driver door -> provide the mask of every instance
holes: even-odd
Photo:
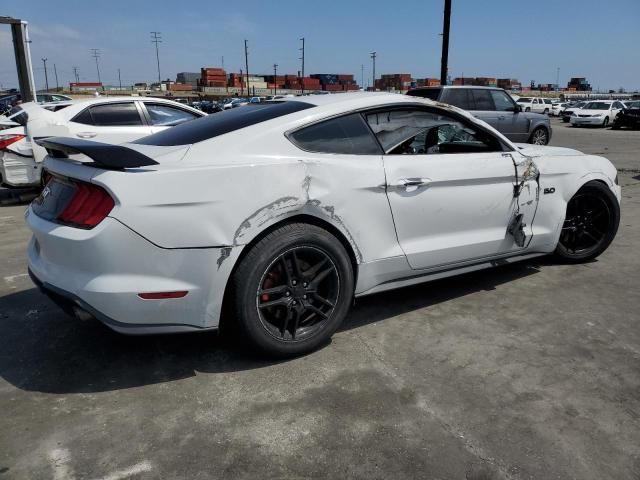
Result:
[[[496,138],[462,119],[436,109],[401,107],[364,115],[385,151],[384,164],[387,181],[387,195],[390,203],[400,245],[412,269],[436,269],[463,262],[476,261],[521,250],[507,230],[517,211],[517,200],[514,196],[515,170],[512,155],[504,151]],[[530,226],[533,219],[526,218],[524,222]]]

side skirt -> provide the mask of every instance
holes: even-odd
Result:
[[[359,297],[394,289],[431,281],[444,278],[502,265],[514,263],[536,257],[548,255],[548,253],[543,253],[538,252],[521,255],[494,259],[470,265],[455,267],[444,270],[420,273],[414,270],[411,275],[405,275],[400,278],[396,278],[375,284],[369,287],[362,285],[365,289],[361,291],[356,290],[355,296]],[[397,269],[403,261],[408,268],[408,265],[403,257],[395,257],[395,258],[373,263],[378,265],[365,264],[361,266],[360,275],[361,283],[365,283],[368,276],[370,280],[380,279],[380,277],[385,276],[379,269],[383,268],[389,273],[387,269],[383,267],[382,263],[389,261],[394,263]],[[398,270],[391,268],[391,270]]]

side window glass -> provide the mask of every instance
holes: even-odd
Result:
[[[368,155],[381,153],[379,145],[360,114],[351,114],[315,124],[294,132],[289,135],[290,140],[300,148],[307,151],[323,153]]]
[[[471,153],[497,151],[501,150],[500,143],[492,136],[465,124],[449,116],[438,113],[414,109],[407,110],[392,110],[367,114],[366,119],[383,148],[385,153],[389,155],[397,155]]]
[[[495,109],[498,111],[514,111],[514,103],[506,93],[502,91],[496,90],[491,90],[490,92],[493,101],[495,105]]]
[[[444,94],[442,101],[449,104],[465,110],[474,110],[474,109],[470,95],[470,90],[463,88],[453,88],[449,89],[444,89],[445,96]]]
[[[90,107],[91,115],[96,126],[142,126],[142,121],[136,106],[132,101],[127,103],[105,104]]]
[[[475,110],[482,111],[495,111],[495,106],[491,97],[491,91],[486,89],[475,89],[472,91],[475,104]]]
[[[148,112],[151,119],[151,123],[155,126],[174,126],[187,121],[197,118],[193,113],[181,109],[166,105],[145,103]]]
[[[94,123],[89,108],[86,108],[81,112],[74,117],[71,121],[74,122],[87,125],[94,125]]]

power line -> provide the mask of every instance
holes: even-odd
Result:
[[[157,31],[152,31],[151,34],[151,42],[155,44],[157,63],[158,78],[158,82],[161,83],[160,65],[159,60],[159,54],[158,43],[162,43],[162,41],[161,32]]]
[[[90,49],[91,55],[95,60],[97,72],[98,79],[98,83],[102,83],[101,81],[99,65],[99,61],[98,60],[100,56],[100,52],[99,49]]]
[[[46,63],[48,59],[47,58],[43,58],[41,59],[44,65],[45,81],[45,85],[47,92],[49,89],[48,83],[48,79]]]

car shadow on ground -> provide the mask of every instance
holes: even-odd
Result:
[[[64,314],[36,288],[10,294],[0,298],[0,376],[19,389],[57,394],[102,392],[185,379],[198,373],[220,373],[262,368],[281,362],[258,357],[237,341],[232,340],[230,336],[207,333],[143,336],[127,336],[116,333],[95,320],[79,321]],[[537,273],[541,262],[525,262],[418,285],[358,299],[340,330],[347,331],[377,322],[381,322],[404,313],[425,308],[479,291],[495,289],[499,285]]]
[[[4,206],[27,205],[39,195],[38,189],[30,188],[0,188],[0,207]]]

